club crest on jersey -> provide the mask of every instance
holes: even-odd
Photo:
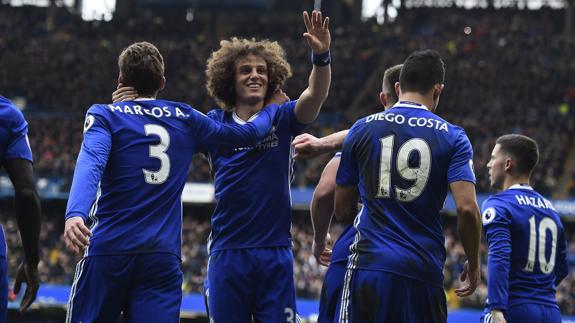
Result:
[[[482,219],[483,224],[486,225],[490,223],[495,219],[496,213],[495,209],[493,207],[489,207],[491,208],[488,208],[483,212]]]
[[[86,118],[84,125],[84,133],[91,128],[94,123],[95,119],[96,118],[92,115],[88,115]]]

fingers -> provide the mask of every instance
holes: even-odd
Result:
[[[21,291],[20,290],[22,283],[22,276],[19,271],[18,273],[14,283],[13,291],[16,295],[17,294]]]
[[[29,285],[26,290],[25,294],[21,302],[20,307],[20,312],[23,313],[28,310],[28,309],[34,301],[36,297],[38,289],[38,288],[37,284],[36,286]]]
[[[312,23],[310,19],[309,15],[306,10],[305,12],[304,10],[303,15],[304,23],[308,32],[310,31],[312,27]],[[312,14],[313,16],[313,13]],[[305,37],[305,34],[304,35]]]
[[[113,102],[119,102],[131,100],[137,98],[138,94],[134,87],[120,87],[115,91],[113,92],[112,97]]]
[[[303,134],[299,134],[301,135],[296,136],[292,142],[292,146],[295,146],[302,143],[306,142],[310,140],[309,134],[305,133]]]
[[[324,20],[322,28],[326,30],[330,29],[329,28],[329,17],[326,17]]]
[[[69,225],[65,230],[64,236],[66,245],[69,250],[74,253],[79,254],[83,250],[89,245],[89,237],[92,235],[88,228],[80,222],[76,222]]]
[[[329,266],[329,264],[331,260],[332,251],[330,249],[326,248],[325,248],[323,252],[321,254],[319,258],[319,263],[324,266]]]

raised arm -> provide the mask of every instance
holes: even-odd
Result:
[[[255,145],[267,136],[272,128],[274,119],[279,107],[277,104],[270,104],[260,111],[254,119],[242,125],[236,124],[231,125],[222,123],[196,111],[196,119],[191,121],[192,125],[195,129],[198,140],[203,146],[219,146],[242,147],[251,146]]]
[[[309,79],[308,87],[304,90],[297,101],[295,109],[295,114],[298,121],[304,124],[308,124],[314,121],[319,113],[320,109],[328,94],[331,80],[330,54],[329,52],[331,39],[329,29],[329,18],[322,19],[322,13],[314,10],[310,18],[307,12],[302,13],[307,32],[303,34],[313,51],[312,55],[313,67]]]
[[[310,212],[314,234],[313,251],[314,255],[320,264],[327,266],[329,262],[326,256],[331,253],[326,247],[326,238],[329,230],[330,224],[334,209],[334,198],[337,172],[340,161],[340,157],[333,157],[325,167],[312,197]]]
[[[332,153],[341,150],[346,136],[349,130],[344,130],[321,138],[317,138],[314,136],[306,133],[297,136],[292,143],[295,149],[294,158],[311,159],[326,153]]]
[[[481,233],[481,224],[479,211],[476,200],[475,184],[465,181],[451,182],[450,187],[456,206],[458,218],[458,233],[465,251],[467,258],[461,278],[462,281],[468,281],[462,288],[456,290],[457,295],[461,297],[467,296],[473,294],[479,282],[480,277],[479,249]]]

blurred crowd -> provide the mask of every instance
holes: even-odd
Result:
[[[186,293],[202,293],[207,267],[207,241],[210,230],[208,214],[204,214],[205,210],[192,209],[186,210],[183,225],[182,270],[184,277],[182,289]],[[39,271],[42,283],[70,285],[73,281],[75,265],[79,258],[67,252],[62,239],[63,219],[56,214],[49,214],[43,218],[41,237],[41,253]],[[315,299],[319,298],[326,268],[318,264],[311,250],[313,235],[309,221],[302,212],[294,220],[292,228],[295,281],[297,296],[301,298]],[[465,254],[461,243],[455,234],[456,223],[454,218],[448,217],[445,222],[445,245],[448,252],[444,270],[445,279],[444,284],[449,307],[453,308],[466,307],[483,308],[487,294],[486,280],[487,276],[486,257],[486,246],[482,244],[482,282],[474,295],[461,299],[455,295],[454,290],[459,287],[459,278],[465,259]],[[557,297],[563,314],[575,314],[575,237],[574,229],[568,225],[569,236],[568,255],[568,264],[571,269],[570,273],[557,289]],[[13,278],[19,262],[24,259],[14,218],[6,218],[6,214],[0,214],[0,221],[4,227],[8,248],[9,276]],[[335,242],[343,227],[336,224],[331,227],[331,235]]]
[[[568,53],[575,52],[575,42],[562,34],[562,12],[545,9],[536,11],[500,10],[474,10],[421,8],[400,11],[395,21],[380,26],[374,21],[350,24],[331,22],[333,69],[332,89],[319,118],[307,131],[320,137],[348,127],[358,118],[381,109],[378,98],[383,70],[402,61],[413,49],[436,48],[445,60],[447,70],[445,90],[440,102],[438,113],[449,121],[464,127],[474,147],[478,191],[489,191],[486,167],[494,141],[501,134],[515,132],[533,136],[540,143],[541,161],[533,179],[534,186],[543,194],[550,195],[561,187],[567,155],[572,148],[570,137],[575,130],[575,62]],[[183,16],[171,17],[148,11],[110,22],[86,22],[62,8],[47,9],[31,7],[14,8],[0,5],[0,93],[25,106],[30,125],[30,139],[39,175],[70,179],[81,140],[83,115],[91,103],[108,103],[117,83],[116,59],[121,49],[134,41],[147,40],[156,44],[165,57],[167,85],[160,97],[188,102],[204,112],[215,106],[205,91],[205,62],[220,40],[233,36],[276,39],[285,49],[295,75],[285,84],[285,90],[294,100],[306,86],[310,68],[309,49],[301,35],[304,28],[300,15],[269,16],[256,14],[212,16],[210,24],[200,19],[188,21]],[[315,185],[329,156],[314,160],[297,162],[294,185],[302,187]],[[196,157],[188,179],[202,182],[211,180],[209,165],[200,157]],[[218,20],[226,19],[226,24],[217,24]]]

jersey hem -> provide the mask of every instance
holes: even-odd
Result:
[[[354,266],[354,270],[356,269],[372,271],[378,271],[385,272],[393,274],[407,278],[418,281],[440,288],[444,289],[443,283],[443,279],[441,280],[442,282],[441,284],[437,284],[414,276],[407,275],[404,273],[395,272],[395,271],[387,269],[375,268],[368,268],[360,266]]]
[[[209,253],[210,255],[212,252],[230,250],[245,249],[249,249],[270,248],[280,248],[287,247],[291,248],[291,241],[289,244],[285,244],[265,245],[260,245],[246,246],[230,247],[210,248]]]
[[[175,255],[180,261],[181,263],[181,255],[172,252],[159,250],[143,251],[136,251],[104,252],[92,252],[89,250],[87,255],[83,257],[85,258],[93,256],[114,256],[127,255],[148,254],[152,253],[165,254]]]

